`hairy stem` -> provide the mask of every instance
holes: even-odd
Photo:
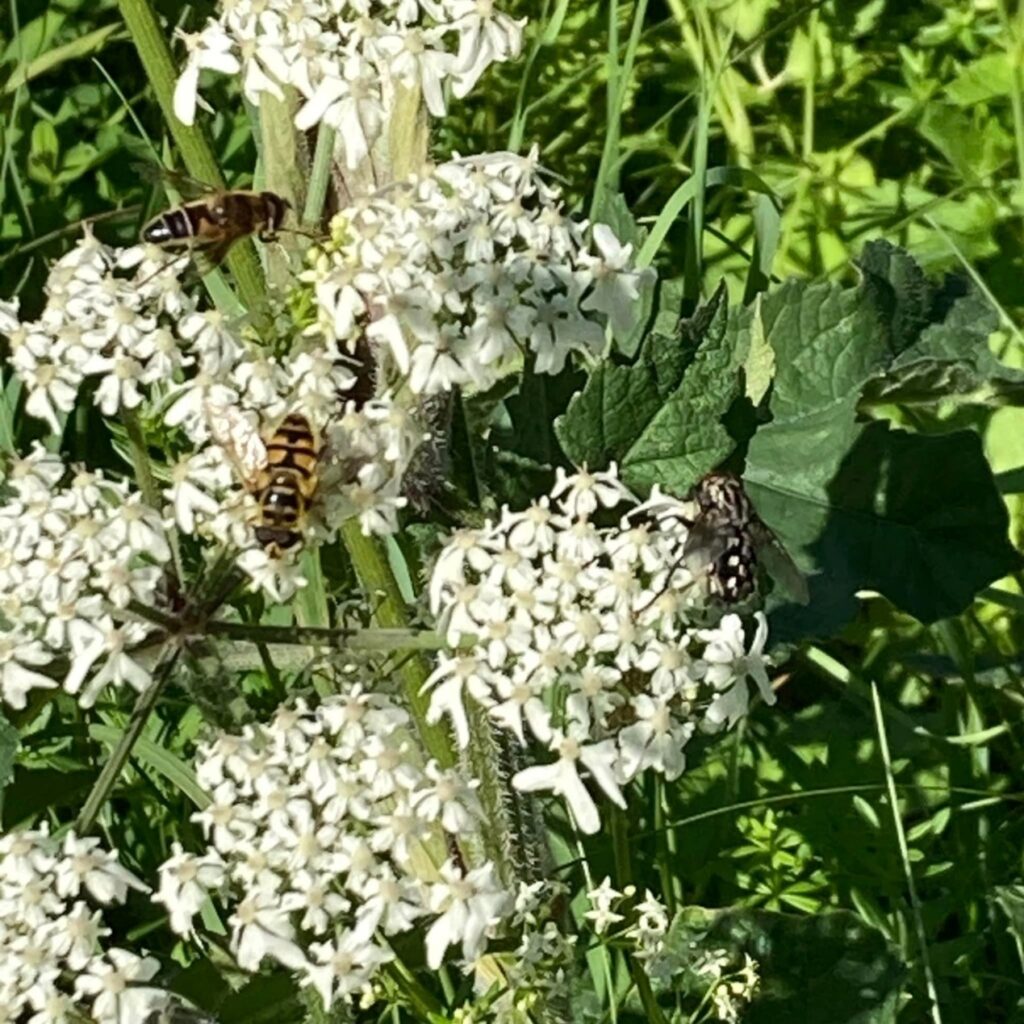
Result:
[[[350,519],[341,527],[341,536],[365,593],[374,606],[373,616],[375,624],[385,629],[408,629],[410,620],[400,589],[385,555],[376,539],[364,536],[357,519]],[[446,731],[438,726],[428,723],[426,717],[429,699],[421,690],[430,673],[430,667],[423,657],[418,655],[407,658],[398,669],[407,703],[426,751],[444,767],[453,767],[457,759]]]
[[[130,754],[174,669],[180,654],[180,646],[174,645],[168,651],[154,675],[150,686],[140,694],[132,711],[127,727],[102,769],[76,821],[76,832],[81,835],[91,831],[101,810],[113,789]]]
[[[149,0],[118,0],[120,10],[172,135],[190,175],[214,187],[224,187],[224,179],[211,144],[205,132],[197,126],[188,126],[179,121],[173,112],[173,96],[176,77],[175,65],[167,42],[166,35]],[[265,292],[261,270],[253,242],[246,240],[233,246],[228,256],[228,262],[235,279],[241,299],[250,312],[259,309],[263,303]]]

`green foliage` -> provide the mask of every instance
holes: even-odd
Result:
[[[747,954],[761,964],[762,984],[741,1020],[755,1024],[787,1024],[797,1020],[811,1024],[895,1024],[905,971],[896,951],[879,933],[866,926],[852,913],[834,911],[801,917],[761,910],[712,911],[692,906],[681,912],[672,925],[669,946],[690,958],[698,952],[724,949],[735,962]]]
[[[414,567],[455,519],[477,521],[504,503],[525,507],[567,461],[599,469],[616,460],[631,486],[685,493],[706,471],[725,464],[742,471],[757,509],[811,576],[811,605],[770,607],[774,639],[830,637],[779,667],[777,709],[758,710],[744,733],[705,741],[678,785],[631,795],[628,864],[616,863],[608,836],[593,848],[591,874],[650,887],[679,908],[672,941],[756,957],[763,986],[745,1021],[879,1024],[927,1020],[933,1011],[922,963],[932,964],[943,1020],[977,1024],[1016,1019],[1024,992],[1020,719],[1024,618],[1019,591],[1024,453],[1024,353],[1019,326],[1024,305],[1024,14],[1010,3],[748,0],[652,2],[631,41],[638,4],[617,4],[618,47],[610,43],[607,3],[521,0],[500,6],[531,19],[524,61],[498,67],[433,130],[433,155],[542,144],[542,162],[564,178],[571,205],[614,225],[661,275],[634,330],[618,338],[608,360],[549,379],[527,372],[485,395],[462,396],[452,409],[451,489],[405,534]],[[127,245],[159,198],[131,170],[129,157],[153,158],[170,136],[112,1],[10,4],[0,37],[0,292],[37,312],[47,263],[69,247],[86,217],[104,240]],[[173,843],[197,839],[190,816],[203,799],[188,763],[199,735],[223,717],[264,714],[284,695],[311,691],[312,670],[288,664],[271,678],[258,659],[241,669],[228,658],[189,665],[153,714],[102,819],[129,866],[149,879]],[[88,718],[61,697],[0,721],[0,792],[4,825],[71,821],[128,722],[124,707],[101,705]],[[173,941],[142,901],[123,910],[183,993],[222,1022],[322,1020],[284,974],[243,979],[222,950]],[[222,82],[209,120],[218,161],[230,181],[247,184],[256,164],[254,130],[236,83]],[[920,907],[920,937],[893,832],[867,690],[879,686]],[[596,1019],[648,1020],[623,955],[613,950],[610,983],[600,969],[583,981]],[[368,605],[339,552],[324,552],[323,572],[302,613],[310,621]],[[98,415],[72,417],[63,448],[76,459],[128,472]],[[19,386],[5,372],[0,393],[0,450],[23,450],[38,430],[22,413]],[[436,1021],[452,1018],[445,978],[424,977]],[[575,846],[563,851],[561,874],[577,899],[585,883]],[[162,5],[163,14],[193,30],[212,5]],[[674,1013],[678,991],[658,990],[659,1006]],[[406,590],[422,585],[413,567]]]

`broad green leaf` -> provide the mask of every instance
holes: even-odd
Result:
[[[1024,404],[1024,372],[999,362],[989,348],[989,338],[998,326],[998,316],[982,295],[973,291],[954,299],[944,320],[926,327],[915,342],[904,350],[887,370],[867,384],[861,405],[896,403],[905,404],[929,404],[948,399],[964,403],[991,405]]]
[[[925,438],[895,430],[882,421],[867,425],[856,417],[862,393],[870,380],[869,394],[885,386],[890,368],[914,364],[964,345],[963,337],[973,331],[967,349],[985,349],[993,320],[974,295],[955,295],[930,283],[906,253],[882,242],[867,247],[860,263],[863,279],[859,288],[790,282],[764,297],[758,311],[745,310],[734,320],[738,350],[750,349],[760,328],[774,351],[777,368],[770,403],[772,421],[759,429],[749,445],[745,477],[757,509],[811,578],[810,606],[775,611],[777,638],[831,632],[855,613],[857,590],[875,590],[925,622],[963,611],[978,590],[1017,566],[1018,560],[1007,540],[1007,516],[977,437],[965,433]]]
[[[739,391],[739,369],[734,365],[732,343],[727,330],[727,310],[724,287],[674,336],[655,334],[648,336],[636,362],[629,366],[607,362],[596,368],[555,428],[566,454],[576,464],[599,470],[616,460],[628,485],[642,488],[658,483],[679,494],[685,493],[702,475],[720,463],[734,446],[721,420]]]
[[[856,424],[850,415],[843,431],[831,416],[765,426],[751,442],[746,473],[748,491],[763,518],[810,575],[811,602],[806,608],[784,607],[773,616],[779,638],[828,633],[842,626],[855,610],[857,591],[875,590],[925,623],[961,612],[982,588],[1015,568],[1021,561],[1007,539],[1008,517],[977,436],[967,431],[928,437],[891,429],[887,423]]]
[[[39,120],[32,127],[28,169],[29,177],[45,184],[50,183],[55,177],[59,161],[59,140],[55,129],[49,121]]]
[[[697,966],[701,954],[724,950],[738,968],[748,954],[756,963],[761,980],[750,1005],[741,1012],[745,1024],[895,1024],[906,969],[895,948],[880,934],[847,910],[799,916],[760,910],[712,910],[694,907],[682,911],[672,923],[665,945],[690,965]],[[676,985],[685,984],[688,991],[699,991],[703,979],[689,971],[676,978]]]

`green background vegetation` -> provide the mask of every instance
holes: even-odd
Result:
[[[800,359],[806,347],[830,354],[829,324],[808,281],[829,280],[846,314],[862,318],[864,342],[927,361],[926,375],[849,379],[842,440],[799,448],[811,506],[858,444],[875,445],[916,489],[907,515],[929,521],[927,550],[896,530],[888,536],[889,574],[867,572],[853,533],[838,536],[849,572],[844,605],[791,632],[806,639],[775,681],[780,701],[710,747],[678,784],[646,792],[649,829],[633,846],[633,874],[658,879],[672,907],[731,908],[736,920],[708,917],[692,927],[757,937],[767,988],[749,1020],[994,1022],[1024,1019],[1023,728],[1024,607],[1019,575],[985,586],[1013,566],[998,495],[1010,511],[1009,538],[1019,546],[1024,510],[1024,413],[1020,410],[1024,299],[1024,11],[1007,0],[801,3],[796,0],[659,0],[612,5],[582,0],[521,0],[508,6],[530,18],[523,61],[495,69],[434,133],[434,155],[541,145],[543,163],[564,178],[568,204],[631,235],[662,276],[651,304],[663,311],[641,352],[657,360],[656,339],[725,284],[733,311],[698,341],[724,345],[752,379],[751,336],[762,329],[775,352],[775,390],[814,399],[832,363],[807,371]],[[127,243],[162,200],[129,163],[168,143],[161,116],[113,2],[12,0],[0,37],[0,295],[20,295],[24,315],[38,312],[48,262],[71,246],[85,217],[105,241]],[[111,812],[112,838],[139,872],[150,876],[173,838],[190,839],[187,756],[203,716],[185,691],[153,721]],[[74,813],[126,716],[105,705],[88,722],[61,700],[47,714],[28,722],[3,809],[3,825]],[[534,495],[561,456],[548,429],[539,437],[498,437],[506,452],[471,489],[481,503]],[[244,184],[256,161],[249,116],[233,82],[212,82],[214,147],[229,180]],[[567,454],[621,455],[650,433],[647,421],[629,425],[626,448],[594,450],[594,420],[576,408],[558,432]],[[71,422],[63,446],[74,458],[124,468],[85,410]],[[768,486],[780,463],[769,431],[728,430],[748,442],[748,482]],[[39,430],[18,414],[16,389],[6,386],[0,441],[23,447]],[[226,974],[200,959],[180,975],[189,993],[222,991]],[[935,310],[947,273],[970,282],[974,291],[957,315]],[[256,1021],[252,1008],[272,999],[261,989],[220,1002],[222,1019]],[[821,524],[783,508],[773,526],[799,543],[814,537]],[[150,944],[168,943],[153,908],[131,907],[129,924]],[[162,3],[169,24],[199,25],[212,6]],[[799,335],[771,326],[791,309],[813,314],[816,330]],[[505,401],[513,425],[521,423],[537,395],[524,391]],[[854,590],[880,590],[928,622],[925,626],[880,597],[849,604]],[[890,588],[907,572],[900,558],[932,572],[896,594]],[[558,412],[580,379],[557,382],[544,396]],[[883,283],[872,297],[857,289],[856,259]],[[743,912],[756,909],[798,914],[787,926]],[[864,248],[879,237],[906,249],[915,263],[889,250]],[[623,980],[621,1019],[641,1019]],[[691,378],[674,394],[687,409],[700,382]],[[980,496],[961,518],[945,516],[966,494]],[[758,315],[739,308],[773,282]],[[974,347],[967,365],[951,355],[967,336]],[[620,353],[636,355],[636,338],[617,338]],[[823,554],[817,566],[831,574],[839,563]],[[761,409],[781,429],[778,404]],[[815,483],[813,465],[832,467]]]

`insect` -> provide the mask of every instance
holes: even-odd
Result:
[[[203,197],[164,211],[146,224],[142,231],[142,240],[170,251],[185,250],[201,252],[205,261],[212,267],[219,265],[235,242],[254,233],[264,242],[273,242],[290,207],[289,202],[275,193],[268,191],[225,190],[212,192]]]
[[[209,270],[219,265],[235,242],[254,234],[264,242],[274,242],[281,230],[299,231],[281,228],[291,206],[288,200],[271,191],[217,188],[182,173],[147,162],[139,162],[134,165],[142,175],[154,181],[170,183],[187,201],[155,216],[142,229],[141,240],[171,252],[199,254]]]
[[[762,564],[795,601],[805,605],[809,599],[806,580],[782,545],[756,512],[739,477],[727,472],[713,472],[702,478],[696,486],[692,496],[697,506],[696,516],[688,525],[689,531],[680,561],[696,579],[705,578],[709,594],[717,597],[727,604],[738,604],[749,598],[756,588],[758,563]]]
[[[318,466],[321,443],[303,414],[292,413],[266,438],[267,464],[258,476],[252,489],[260,506],[261,521],[255,530],[256,539],[273,559],[299,546],[303,538],[305,519],[318,487]]]
[[[244,417],[222,409],[212,420],[218,426],[213,431],[214,437],[233,463],[244,486],[255,498],[259,509],[255,532],[256,540],[273,559],[300,547],[304,538],[307,516],[316,496],[319,483],[319,471],[323,450],[322,439],[303,414],[291,412],[276,426],[265,432],[261,441]]]

